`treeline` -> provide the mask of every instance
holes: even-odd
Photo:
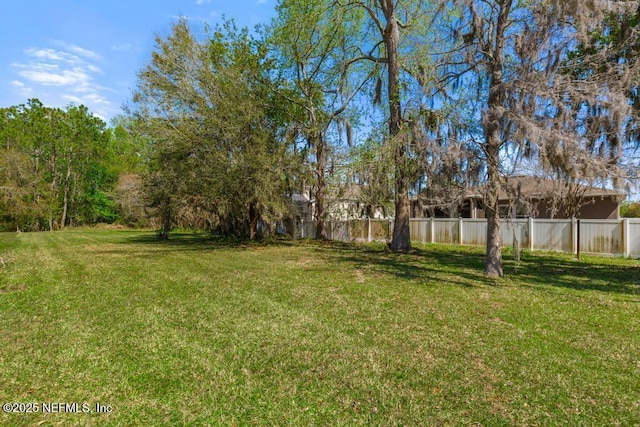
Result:
[[[624,218],[640,218],[640,202],[624,202],[620,207],[620,216]]]
[[[45,107],[38,99],[31,99],[26,104],[0,109],[0,230],[12,230],[35,231],[60,229],[70,225],[80,225],[112,222],[125,219],[126,214],[118,200],[117,190],[120,177],[128,172],[137,172],[138,155],[127,133],[121,128],[109,129],[103,121],[95,116],[85,106],[70,106],[64,109]]]

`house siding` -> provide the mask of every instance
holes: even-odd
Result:
[[[584,219],[619,219],[619,203],[613,196],[607,196],[603,197],[596,197],[589,199],[582,205],[578,211],[577,218]],[[551,218],[549,206],[545,199],[533,204],[534,210],[534,218],[548,219]],[[560,208],[556,219],[568,219],[564,213],[564,209]]]

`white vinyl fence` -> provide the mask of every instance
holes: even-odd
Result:
[[[640,258],[640,219],[600,220],[585,219],[581,220],[535,219],[501,220],[501,228],[504,246],[512,246],[515,238],[521,249],[555,251],[571,253],[584,253],[618,255],[626,257]],[[425,219],[410,219],[410,234],[412,242],[437,243],[483,246],[486,244],[487,219]],[[393,221],[388,219],[380,220],[327,221],[328,239],[344,241],[362,241],[391,240]],[[315,236],[315,221],[304,221],[298,224],[298,235],[303,238]]]

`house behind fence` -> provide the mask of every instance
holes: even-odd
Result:
[[[527,219],[501,220],[503,246],[509,247],[517,243],[520,248],[531,250],[559,251],[569,253],[584,253],[614,255],[636,258],[640,258],[640,219],[595,220],[591,219]],[[452,244],[482,246],[486,245],[487,222],[483,219],[452,219],[423,218],[410,220],[410,239],[415,242]],[[345,221],[328,221],[328,236],[330,240],[349,241],[390,241],[394,222],[390,219],[361,219]],[[297,226],[297,235],[303,238],[315,236],[315,221],[301,221]]]

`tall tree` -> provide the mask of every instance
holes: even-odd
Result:
[[[410,210],[409,189],[412,184],[407,168],[408,152],[407,141],[401,133],[404,123],[402,97],[402,76],[403,72],[402,57],[403,49],[408,49],[403,44],[402,32],[424,19],[427,5],[431,2],[386,0],[369,1],[349,0],[335,0],[335,3],[346,9],[360,9],[367,17],[360,30],[364,37],[360,44],[352,47],[355,54],[349,62],[368,61],[386,66],[386,91],[388,143],[394,145],[394,171],[395,215],[392,241],[390,246],[393,251],[406,251],[411,248],[409,228]],[[383,95],[382,79],[379,79],[375,90],[374,103],[378,103]]]
[[[314,164],[314,185],[316,229],[316,239],[327,239],[327,174],[329,169],[332,146],[337,141],[331,141],[330,128],[339,130],[343,125],[348,144],[351,145],[352,126],[347,116],[349,106],[371,76],[370,72],[354,72],[355,65],[349,62],[349,53],[345,48],[353,43],[354,31],[360,19],[353,11],[336,7],[332,1],[313,1],[281,0],[277,6],[278,15],[270,29],[271,39],[281,62],[281,70],[292,85],[293,93],[277,92],[284,100],[298,105],[304,113],[300,118],[292,118],[294,128],[299,129],[312,153]],[[340,20],[344,25],[335,25]]]
[[[264,47],[244,30],[239,30],[229,21],[203,41],[196,40],[185,19],[180,19],[166,39],[158,37],[150,63],[140,72],[138,87],[134,94],[130,113],[138,125],[138,131],[152,142],[152,158],[148,186],[150,198],[162,211],[162,233],[166,235],[172,222],[182,218],[189,224],[194,220],[222,233],[252,238],[259,237],[260,223],[271,224],[284,215],[286,210],[285,190],[290,160],[289,141],[283,133],[285,116],[267,86],[271,72]]]
[[[65,227],[69,221],[69,215],[72,211],[77,222],[113,221],[115,214],[115,205],[107,194],[108,189],[112,187],[115,182],[115,176],[108,173],[107,168],[103,161],[108,152],[109,134],[106,129],[106,124],[100,119],[92,114],[86,106],[69,106],[66,112],[66,135],[59,154],[62,167],[62,210],[60,222],[60,227]]]
[[[482,124],[484,133],[481,145],[487,172],[485,202],[487,217],[487,240],[485,273],[490,276],[502,276],[501,245],[498,205],[498,194],[505,169],[513,166],[514,156],[504,162],[509,146],[525,156],[536,157],[544,164],[559,166],[580,178],[587,178],[595,174],[613,176],[620,175],[615,161],[626,126],[633,114],[627,102],[622,102],[638,75],[634,64],[621,62],[600,69],[590,68],[595,72],[579,75],[565,71],[580,66],[570,54],[580,42],[587,40],[602,21],[604,11],[629,5],[624,2],[593,1],[586,5],[576,1],[563,2],[552,0],[493,0],[489,1],[462,0],[452,3],[459,12],[456,18],[445,23],[457,44],[448,54],[439,55],[442,87],[450,89],[469,84],[476,85],[478,99],[482,108],[478,119]],[[597,56],[590,56],[588,61],[597,60]]]

